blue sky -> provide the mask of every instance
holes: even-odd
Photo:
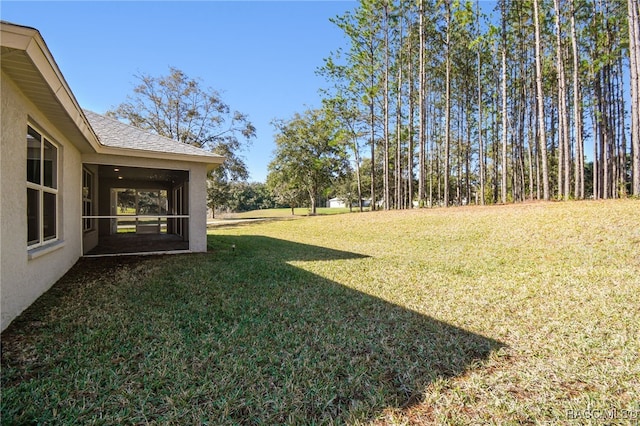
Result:
[[[358,6],[356,1],[199,1],[183,2],[161,1],[70,1],[62,2],[3,1],[0,6],[0,17],[4,20],[38,29],[81,106],[101,114],[125,101],[138,82],[134,76],[141,73],[157,76],[168,75],[170,66],[182,69],[189,77],[202,79],[202,85],[219,91],[231,108],[247,114],[257,129],[257,136],[249,150],[243,153],[254,181],[264,181],[274,147],[271,122],[274,118],[289,119],[294,113],[320,106],[319,88],[326,86],[324,79],[314,74],[329,54],[345,44],[343,33],[328,20]]]

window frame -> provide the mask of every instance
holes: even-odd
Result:
[[[39,183],[33,182],[29,180],[29,174],[27,171],[26,184],[26,189],[28,194],[30,189],[37,192],[37,210],[36,214],[37,222],[37,239],[29,240],[29,218],[27,218],[27,246],[28,250],[48,245],[56,242],[60,240],[59,190],[60,186],[60,174],[61,169],[60,164],[60,145],[47,136],[40,128],[32,123],[27,123],[27,137],[34,132],[40,136],[40,148],[38,177]],[[48,186],[45,178],[45,174],[48,169],[44,166],[47,159],[45,156],[45,150],[47,143],[55,149],[55,162],[52,169],[51,186]],[[45,236],[46,224],[45,217],[52,211],[53,213],[53,235]],[[51,210],[45,208],[45,194],[53,195],[53,206]],[[29,168],[29,154],[27,145],[27,168]],[[26,208],[28,216],[29,197],[27,194],[27,204]]]
[[[93,172],[92,172],[83,166],[82,173],[82,216],[93,216],[94,206],[93,202],[94,198],[94,182],[95,176]],[[92,232],[95,228],[93,218],[84,218],[82,221],[82,228],[83,232]]]

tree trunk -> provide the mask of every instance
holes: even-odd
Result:
[[[498,101],[498,93],[496,89],[493,94],[492,103],[493,101],[492,128],[492,159],[493,164],[492,183],[492,202],[497,204],[499,195],[499,187],[500,187],[498,171],[499,157],[498,151],[499,141],[499,136],[498,117],[497,117],[499,108]],[[494,82],[496,88],[500,83],[499,78],[494,66]]]
[[[414,85],[412,48],[412,44],[409,42],[408,78],[409,92],[408,96],[409,98],[409,117],[408,128],[407,155],[407,205],[409,209],[413,208],[413,174],[414,162],[413,164],[414,146],[413,136],[414,130]]]
[[[626,171],[626,164],[627,142],[625,128],[625,100],[622,79],[623,72],[622,57],[620,57],[616,63],[617,70],[614,74],[617,92],[615,96],[616,104],[616,109],[615,114],[617,118],[617,124],[616,128],[617,132],[616,139],[618,142],[616,186],[618,190],[615,192],[621,197],[626,197],[628,194],[627,190]]]
[[[389,67],[390,69],[389,60],[390,53],[389,48],[389,23],[389,8],[388,4],[384,4],[384,30],[385,52],[384,77],[383,110],[384,119],[383,124],[384,124],[383,133],[384,131],[383,176],[384,206],[384,210],[389,210],[390,206],[389,167],[389,151],[390,147],[389,138]]]
[[[463,126],[463,121],[462,117],[463,113],[463,108],[458,108],[458,118],[457,120],[458,124],[456,134],[457,145],[456,166],[457,171],[456,182],[456,192],[455,201],[456,205],[461,205],[462,189],[462,154],[463,156],[462,148]]]
[[[481,57],[481,44],[478,44],[477,59],[477,74],[478,118],[478,136],[479,154],[478,152],[479,170],[480,195],[479,199],[481,205],[485,205],[485,189],[484,152],[482,128],[483,128],[482,101],[481,69],[482,68]],[[480,27],[479,22],[480,18],[479,7],[479,0],[476,0],[476,6],[477,28],[478,38],[480,35]]]
[[[370,210],[373,211],[375,210],[376,199],[375,190],[375,176],[376,178],[375,169],[375,108],[374,104],[373,93],[372,92],[369,108],[370,106],[370,132],[371,164],[370,176],[371,180],[371,189],[370,187],[371,195]],[[372,83],[371,91],[373,92],[374,75],[373,77],[373,73],[371,77]]]
[[[600,190],[599,157],[598,153],[599,127],[596,118],[597,112],[597,101],[594,96],[592,99],[592,105],[590,109],[590,115],[593,128],[593,135],[594,141],[593,146],[593,150],[594,158],[593,156],[592,179],[592,193],[593,191],[592,197],[596,200],[600,198]]]
[[[433,205],[434,181],[433,183],[434,175],[434,142],[430,136],[434,133],[430,131],[429,136],[425,139],[430,142],[428,142],[429,146],[425,153],[429,156],[429,167],[428,171],[429,179],[429,191],[428,206],[432,207]],[[425,130],[429,131],[430,127],[429,129],[425,119]],[[435,123],[435,119],[431,119],[432,127]]]
[[[358,199],[359,211],[363,213],[362,189],[361,179],[360,164],[360,159],[359,148],[356,134],[353,131],[354,145],[354,152],[356,172],[357,187]]]
[[[630,59],[631,108],[632,124],[631,134],[632,144],[632,195],[640,197],[640,1],[636,0],[628,0],[629,43]]]
[[[534,166],[534,158],[533,154],[531,141],[534,140],[532,128],[533,128],[532,117],[530,113],[527,127],[528,131],[527,146],[527,150],[529,166],[528,168],[529,188],[529,199],[532,200],[534,199],[534,172],[533,174]]]
[[[402,57],[403,39],[403,17],[399,16],[399,41],[397,65],[398,70],[397,79],[397,93],[396,116],[396,141],[395,164],[394,168],[395,176],[395,199],[394,204],[396,209],[402,209],[402,176],[401,153],[402,143],[401,139],[402,133],[402,78],[403,56]]]
[[[316,204],[317,196],[317,192],[314,188],[313,190],[309,191],[310,199],[310,215],[315,216],[317,212]]]
[[[371,51],[371,59],[370,92],[370,99],[369,110],[370,116],[369,115],[370,137],[371,159],[371,169],[370,173],[371,183],[371,192],[370,211],[375,211],[376,207],[375,180],[376,176],[375,169],[375,74],[373,71],[375,68],[375,61],[373,35],[373,31],[371,31],[370,41]]]
[[[584,199],[584,153],[583,128],[581,90],[579,74],[580,68],[580,60],[577,42],[577,38],[575,20],[575,15],[574,0],[570,0],[571,12],[571,31],[573,62],[573,104],[574,124],[576,156],[574,179],[574,197],[577,199]]]
[[[570,176],[570,164],[571,154],[569,148],[568,121],[566,105],[566,83],[565,76],[561,28],[560,17],[561,12],[558,0],[554,0],[556,35],[556,65],[558,89],[558,146],[559,152],[558,189],[558,198],[568,200],[569,196]]]
[[[506,23],[505,12],[503,9],[503,43],[501,55],[502,59],[501,78],[502,108],[502,148],[501,152],[502,156],[501,181],[501,201],[503,204],[507,202],[507,177],[508,173],[507,166],[507,139],[508,135],[507,118],[507,99],[506,78],[507,74],[506,67]]]
[[[471,144],[471,130],[470,121],[468,118],[466,128],[467,130],[465,152],[465,192],[466,204],[470,204],[471,200],[470,178]],[[471,100],[472,92],[469,92],[467,103],[468,108],[467,110],[470,116],[472,113]]]
[[[450,54],[450,30],[451,23],[450,0],[445,0],[447,29],[446,30],[446,54],[445,101],[445,141],[444,164],[444,206],[449,207],[449,181],[450,163],[449,159],[450,153],[450,129],[451,125],[450,120],[451,111],[450,88],[451,61]]]
[[[425,63],[424,4],[424,0],[419,0],[419,87],[418,91],[419,131],[419,169],[418,174],[419,178],[418,185],[418,201],[421,208],[426,200],[425,192],[426,180],[426,140],[425,136],[426,132],[426,121],[425,70]]]
[[[536,80],[536,91],[538,119],[538,134],[541,157],[543,195],[543,199],[548,201],[550,199],[549,186],[549,179],[547,155],[546,135],[544,109],[544,98],[542,84],[542,66],[541,47],[540,32],[539,13],[538,0],[533,0],[534,14],[535,44]]]
[[[604,67],[600,72],[601,77],[598,84],[601,88],[599,97],[600,101],[600,124],[601,144],[600,148],[601,158],[601,168],[602,172],[601,183],[601,195],[604,200],[609,198],[610,181],[609,158],[610,160],[609,149],[610,141],[609,137],[610,133],[609,126],[608,109],[609,99],[607,91],[608,85],[607,83],[608,67]],[[605,68],[607,72],[605,75]]]

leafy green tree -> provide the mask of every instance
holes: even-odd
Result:
[[[222,174],[211,174],[207,183],[207,206],[212,213],[214,218],[217,209],[226,205],[229,199],[231,186],[229,181],[226,180]]]
[[[213,200],[209,206],[211,208],[215,208],[217,211],[236,212],[275,208],[276,202],[270,190],[265,183],[257,182],[242,182],[221,182],[217,185],[212,185],[208,188],[209,194],[209,199]]]
[[[354,182],[356,188],[350,189],[355,195],[360,211],[363,212],[363,192],[361,168],[361,161],[359,139],[365,135],[366,131],[362,126],[366,119],[363,121],[359,111],[354,100],[338,94],[336,97],[323,100],[325,107],[330,109],[347,133],[347,139],[350,143],[348,145],[353,154],[354,173],[349,175],[349,179]]]
[[[247,148],[256,134],[256,130],[245,114],[232,110],[230,106],[224,102],[216,90],[203,87],[201,80],[191,78],[182,71],[174,67],[169,67],[169,75],[156,77],[145,74],[135,75],[140,82],[134,89],[133,95],[127,97],[127,101],[121,104],[114,110],[106,112],[108,116],[124,120],[134,126],[171,139],[205,149],[225,157],[225,163],[211,173],[211,187],[216,187],[210,191],[209,205],[224,201],[226,185],[229,181],[247,180],[249,174],[245,163],[240,153]]]
[[[271,171],[267,177],[266,186],[270,191],[276,207],[289,207],[291,210],[291,214],[294,215],[295,208],[304,204],[306,196],[302,188],[296,186],[288,174],[289,169],[279,169]]]
[[[233,182],[230,184],[229,199],[224,207],[231,212],[239,212],[272,208],[276,205],[270,192],[264,183],[256,182]]]
[[[297,114],[290,120],[286,122],[279,121],[274,123],[278,132],[275,139],[276,145],[275,157],[269,165],[269,175],[275,175],[270,180],[284,184],[286,188],[303,191],[307,194],[310,205],[311,214],[316,214],[316,204],[320,194],[343,176],[349,168],[348,160],[344,140],[344,133],[331,113],[325,110],[308,110],[303,115]]]
[[[380,77],[383,67],[384,40],[382,19],[384,14],[385,0],[361,0],[359,7],[352,12],[348,12],[331,20],[335,24],[342,29],[350,43],[350,48],[346,51],[339,50],[325,60],[325,65],[319,72],[334,82],[336,91],[333,97],[348,100],[349,104],[348,110],[355,108],[358,112],[356,116],[365,125],[368,135],[370,150],[370,162],[376,162],[376,149],[379,121],[380,106],[383,78]],[[370,173],[371,195],[374,207],[376,194],[375,187],[377,167],[370,167]]]
[[[356,173],[352,170],[349,170],[342,178],[333,184],[329,191],[329,195],[331,198],[335,197],[344,201],[346,206],[352,211],[354,205],[358,205],[361,211],[363,211],[363,204],[361,199],[358,194],[358,185]]]

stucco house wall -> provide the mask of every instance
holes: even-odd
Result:
[[[0,239],[0,299],[1,325],[3,329],[19,314],[57,281],[77,261],[81,254],[80,240],[81,200],[81,153],[52,122],[21,93],[8,76],[3,73],[1,81],[1,141],[0,156],[1,184]],[[40,248],[27,250],[26,181],[26,165],[27,161],[26,138],[28,123],[35,126],[58,145],[59,153],[58,210],[59,220],[58,241]]]

